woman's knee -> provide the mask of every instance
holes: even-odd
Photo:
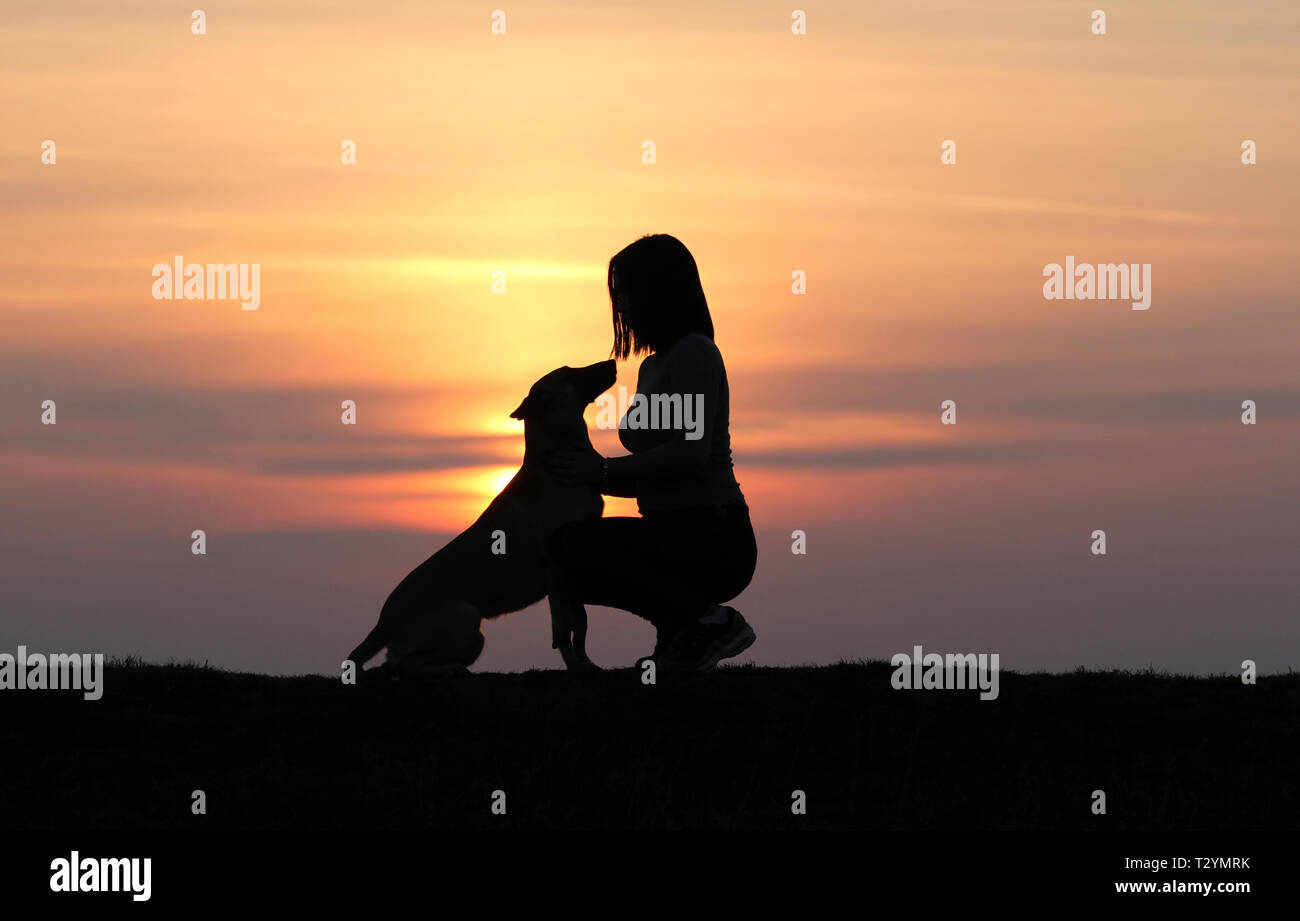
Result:
[[[747,527],[738,530],[725,541],[720,541],[721,552],[711,579],[709,588],[710,600],[717,603],[722,603],[733,599],[749,586],[756,571],[757,561],[757,544],[752,528]]]

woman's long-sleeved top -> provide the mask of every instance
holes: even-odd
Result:
[[[678,340],[665,351],[646,356],[639,369],[637,391],[620,423],[620,441],[632,454],[607,460],[606,494],[637,497],[640,511],[718,505],[746,505],[745,500],[733,471],[729,433],[729,391],[722,355],[710,337],[693,333]]]

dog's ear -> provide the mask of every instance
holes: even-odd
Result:
[[[532,408],[532,397],[531,394],[510,414],[510,418],[520,420],[524,420]]]

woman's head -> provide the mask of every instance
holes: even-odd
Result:
[[[642,237],[619,252],[609,261],[608,286],[611,299],[614,331],[613,356],[621,361],[631,355],[665,349],[681,337],[693,333],[701,333],[712,339],[715,333],[695,261],[688,249],[672,235],[656,234]]]

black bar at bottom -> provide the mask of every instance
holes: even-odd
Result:
[[[431,908],[453,897],[488,907],[575,900],[593,907],[627,903],[665,910],[683,898],[715,898],[731,906],[782,895],[800,901],[847,897],[866,907],[873,900],[937,904],[977,897],[989,905],[1107,903],[1184,904],[1193,898],[1227,908],[1251,899],[1285,897],[1293,888],[1297,835],[1269,832],[1108,833],[994,832],[978,830],[773,833],[621,833],[506,831],[500,833],[406,832],[7,832],[0,847],[0,894],[7,907],[36,901],[75,910],[119,903],[119,907],[277,907],[294,908],[426,904]],[[83,869],[87,858],[150,858],[148,900],[136,900],[131,892],[53,891],[59,860],[71,861],[74,850]],[[143,894],[143,880],[136,879],[135,894]]]

